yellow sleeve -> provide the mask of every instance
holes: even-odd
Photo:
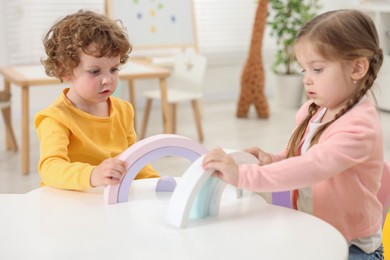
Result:
[[[135,179],[152,178],[159,178],[160,176],[149,164],[142,168],[141,171],[136,175]]]
[[[87,188],[91,188],[90,181],[90,177],[94,166],[87,163],[75,162],[71,162],[68,156],[69,135],[70,135],[69,129],[67,128],[57,121],[49,117],[37,116],[36,119],[35,124],[39,140],[40,140],[40,159],[38,168],[41,178],[41,185],[45,185],[61,189],[82,190]]]

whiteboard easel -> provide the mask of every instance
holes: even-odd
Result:
[[[194,7],[192,0],[168,0],[156,1],[134,0],[105,0],[105,14],[112,18],[121,20],[124,26],[127,30],[129,39],[135,50],[146,50],[149,54],[162,49],[176,49],[183,51],[189,48],[193,48],[195,52],[198,52],[197,36],[196,29]]]

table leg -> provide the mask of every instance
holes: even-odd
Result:
[[[21,102],[22,108],[22,119],[21,123],[22,127],[22,141],[21,148],[22,168],[22,173],[26,175],[30,174],[29,173],[29,150],[30,152],[29,145],[30,147],[29,140],[29,90],[28,86],[24,86],[21,88],[22,94],[22,98]]]
[[[17,146],[16,139],[12,130],[11,125],[12,120],[11,107],[2,109],[2,112],[4,119],[6,127],[5,132],[6,149],[9,150],[15,151],[17,150]],[[10,93],[10,88],[11,84],[9,80],[4,79],[4,91]]]
[[[167,85],[166,78],[160,78],[160,85],[161,97],[162,115],[163,119],[164,131],[165,134],[169,134],[173,133],[172,130],[172,121],[171,117],[170,108],[168,104],[167,95]]]
[[[17,143],[16,138],[14,134],[12,126],[11,111],[11,106],[2,109],[2,111],[3,118],[4,118],[6,134],[6,149],[9,150],[16,152],[17,150]]]
[[[11,89],[10,90],[11,85],[10,81],[9,81],[6,79],[4,79],[4,89],[5,91],[10,93]]]
[[[136,115],[136,102],[135,91],[135,87],[134,80],[130,80],[128,81],[129,93],[129,100],[133,107],[134,113],[134,128],[136,131],[136,124],[137,120]]]

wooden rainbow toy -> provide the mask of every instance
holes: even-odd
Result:
[[[137,174],[144,166],[153,161],[168,156],[177,156],[185,158],[192,162],[180,180],[180,184],[176,186],[176,182],[172,177],[166,176],[162,176],[158,181],[156,187],[156,191],[173,192],[168,209],[167,222],[171,225],[178,227],[185,227],[191,214],[192,217],[203,218],[210,216],[214,216],[218,214],[221,196],[226,184],[220,179],[212,177],[213,170],[204,171],[201,165],[203,156],[208,151],[204,146],[188,138],[182,136],[170,134],[161,134],[146,138],[134,144],[119,155],[119,159],[128,162],[128,171],[122,178],[119,184],[106,186],[104,190],[104,201],[108,204],[114,204],[128,201],[128,193],[133,180]],[[238,164],[243,163],[259,163],[258,159],[251,154],[241,151],[228,150],[224,150],[231,155]],[[274,192],[272,195],[272,203],[278,205],[290,207],[290,196],[289,192]],[[238,198],[241,190],[237,190]]]

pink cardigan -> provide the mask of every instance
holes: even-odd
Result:
[[[334,226],[343,234],[347,241],[372,235],[380,229],[382,221],[382,207],[377,197],[384,165],[384,158],[383,137],[380,120],[377,111],[370,103],[370,98],[355,107],[333,123],[322,135],[318,143],[307,151],[304,155],[286,159],[285,150],[281,153],[272,155],[273,163],[263,166],[246,164],[239,167],[239,176],[238,187],[260,192],[267,192],[291,190],[311,186],[313,198],[313,214]],[[308,107],[312,101],[308,101],[301,107],[296,116],[297,123],[301,122],[307,115]]]

